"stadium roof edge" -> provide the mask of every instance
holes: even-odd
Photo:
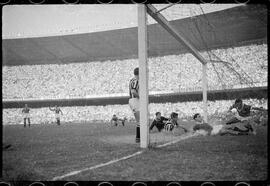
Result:
[[[3,57],[3,65],[21,65],[44,64],[73,63],[122,59],[137,58],[137,27],[120,29],[91,33],[78,34],[74,35],[54,36],[50,37],[6,39],[2,39]],[[195,23],[199,24],[202,35],[207,42],[208,48],[232,46],[249,41],[265,40],[267,37],[267,9],[260,6],[241,6],[233,8],[198,16],[170,21],[174,26],[200,50],[204,50],[205,46],[197,39],[200,38],[198,31],[195,26]],[[149,57],[183,53],[187,50],[176,41],[162,28],[157,24],[148,25],[149,39]],[[213,33],[216,37],[212,37]]]

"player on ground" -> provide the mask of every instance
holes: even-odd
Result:
[[[114,114],[111,120],[111,124],[115,126],[119,125],[118,124],[118,122],[119,120],[122,124],[122,126],[126,126],[125,125],[126,118],[124,117],[123,119],[119,118]]]
[[[165,128],[164,127],[167,120],[168,122],[168,118],[163,117],[160,112],[156,112],[155,116],[156,114],[156,116],[151,125],[149,129],[151,131],[155,125],[159,132],[163,131],[161,130]]]
[[[199,113],[196,113],[193,117],[194,121],[195,119],[196,125],[193,127],[193,131],[198,133],[206,135],[210,135],[212,130],[213,130],[213,127],[207,123],[204,122],[203,119]]]
[[[26,120],[28,120],[28,125],[30,128],[30,109],[26,103],[25,106],[22,111],[24,119],[24,127],[26,127]]]
[[[236,109],[237,111],[237,112],[233,118],[232,118],[228,121],[225,123],[229,125],[230,124],[236,123],[247,120],[251,119],[250,112],[252,110],[265,111],[265,109],[256,107],[253,107],[249,105],[244,104],[242,100],[240,99],[236,99],[234,104],[231,106],[229,110],[232,111],[232,109]]]
[[[249,123],[246,123],[242,125],[238,125],[237,123],[230,125],[220,125],[222,124],[212,126],[207,123],[204,122],[202,116],[198,113],[196,113],[193,117],[194,121],[195,119],[196,124],[193,128],[193,131],[199,134],[204,135],[218,135],[216,134],[223,135],[227,134],[234,135],[248,135],[251,131],[253,134],[254,129],[252,127]]]
[[[55,112],[55,116],[57,124],[60,125],[60,111],[63,116],[63,113],[60,108],[56,105],[55,104],[55,108],[53,108],[49,107],[50,110]]]
[[[172,131],[176,128],[180,128],[179,127],[183,129],[184,129],[185,132],[189,132],[188,131],[187,129],[183,127],[178,124],[178,114],[174,112],[172,112],[170,116],[170,119],[167,121],[166,122],[164,127],[165,131]]]
[[[139,68],[135,68],[134,71],[134,76],[129,82],[129,105],[135,117],[136,121],[136,136],[135,141],[136,143],[140,143],[140,120],[139,103]]]

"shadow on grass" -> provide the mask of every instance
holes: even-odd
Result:
[[[36,168],[32,162],[27,162],[23,160],[19,159],[14,159],[12,160],[6,159],[2,166],[2,181],[9,181],[13,182],[20,181],[29,181],[29,180],[33,181],[37,181],[44,180],[45,178],[41,172],[41,171]]]

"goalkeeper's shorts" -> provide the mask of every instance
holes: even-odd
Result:
[[[129,101],[129,105],[133,113],[138,112],[140,107],[139,104],[139,99],[137,98],[130,98]]]

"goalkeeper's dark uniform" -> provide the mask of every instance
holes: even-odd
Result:
[[[164,127],[165,125],[165,121],[168,121],[168,118],[166,118],[162,116],[161,115],[160,119],[155,118],[150,127],[150,130],[152,130],[155,125],[160,133],[161,131]]]

